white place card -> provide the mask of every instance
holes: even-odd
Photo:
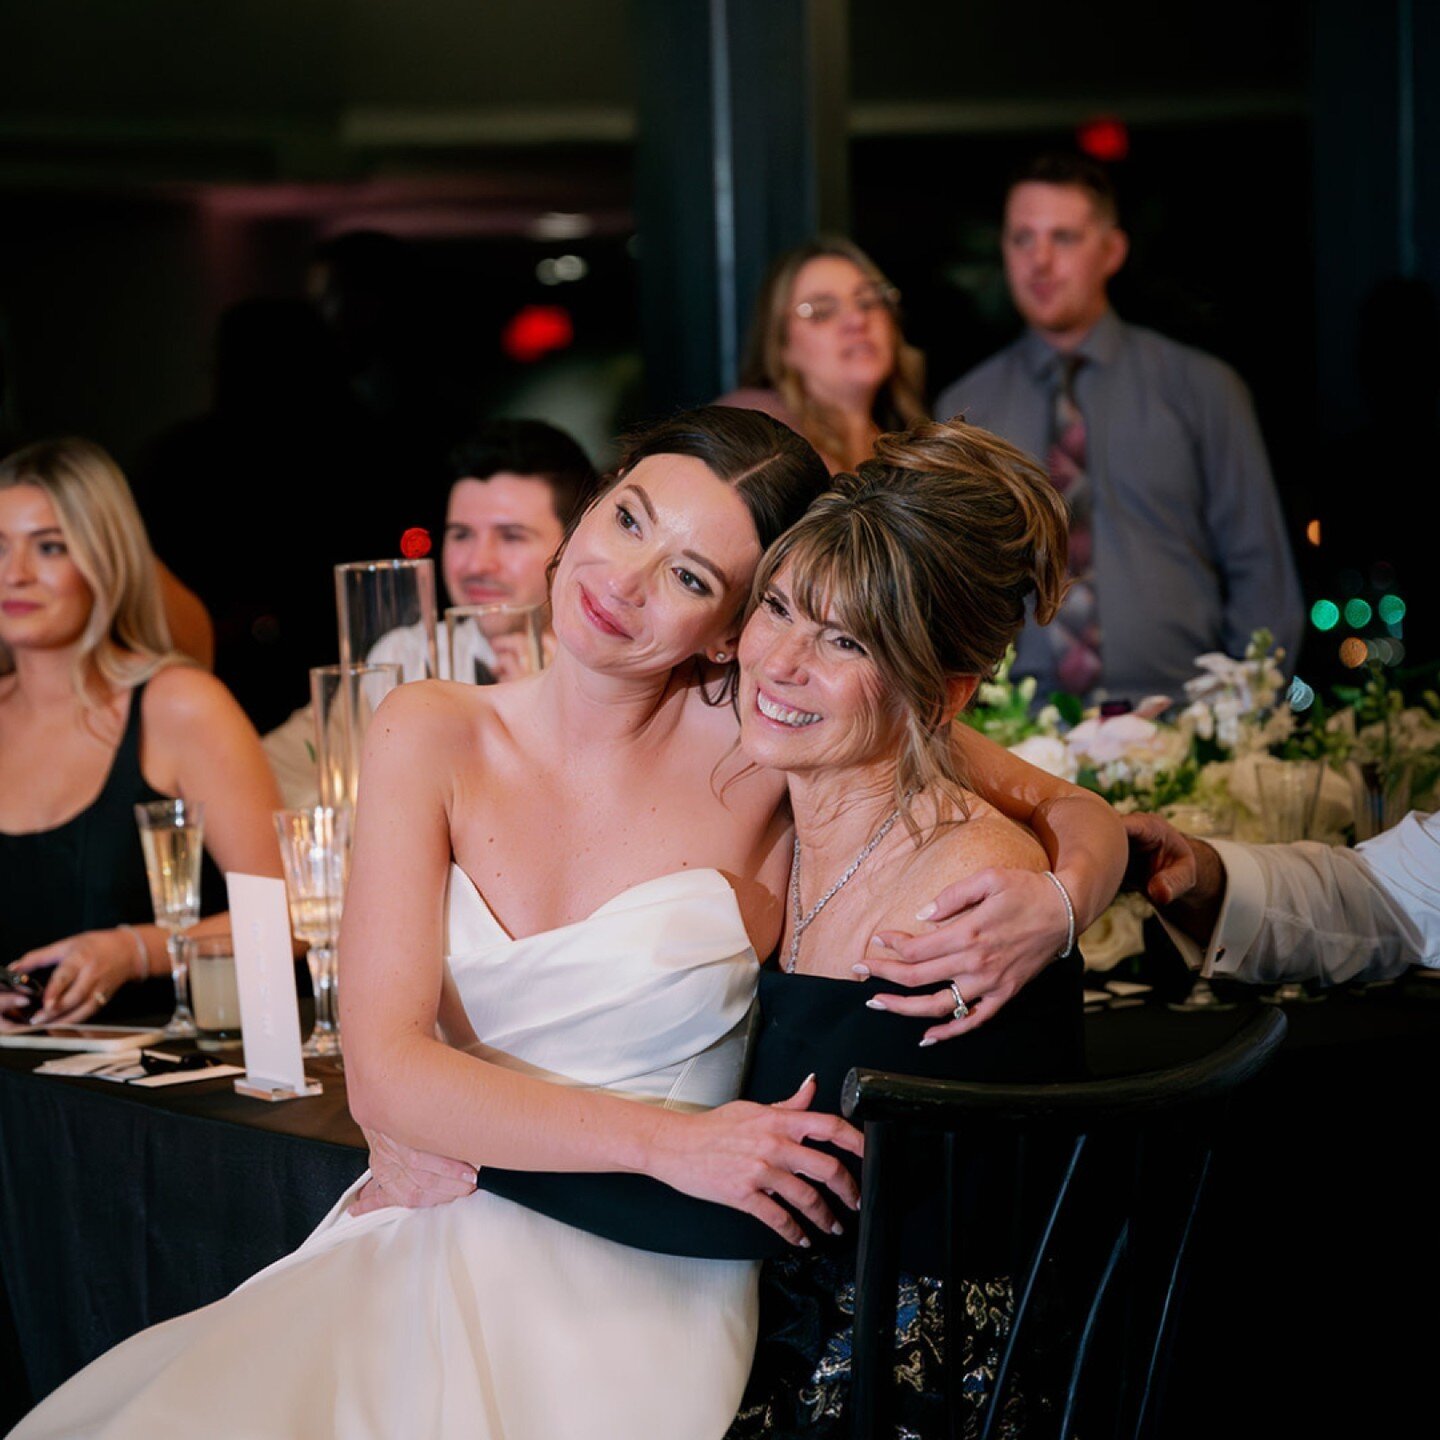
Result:
[[[284,880],[229,872],[227,876],[231,929],[235,953],[246,1075],[234,1082],[238,1092],[271,1101],[321,1093],[322,1085],[304,1074],[289,917]]]

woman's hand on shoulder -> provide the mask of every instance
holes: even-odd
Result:
[[[999,816],[967,821],[970,854],[984,853],[991,863],[947,885],[914,918],[929,927],[921,933],[889,928],[877,931],[856,970],[915,990],[928,989],[930,994],[876,996],[871,1008],[940,1020],[925,1033],[922,1045],[958,1037],[990,1019],[1063,951],[1070,928],[1066,908],[1052,880],[1043,871],[1043,857],[1034,841]],[[957,1017],[956,990],[967,1013]]]
[[[461,1161],[411,1148],[377,1131],[365,1130],[370,1149],[370,1177],[349,1207],[351,1216],[390,1207],[427,1208],[447,1203],[474,1193],[478,1175],[473,1167]]]
[[[843,1163],[806,1142],[824,1143],[861,1157],[864,1137],[840,1117],[808,1110],[817,1088],[811,1075],[790,1099],[767,1106],[739,1100],[696,1115],[665,1112],[655,1134],[649,1173],[678,1191],[748,1212],[798,1247],[810,1245],[794,1210],[823,1232],[839,1234],[842,1229],[823,1193],[827,1191],[852,1211],[859,1207],[859,1189]]]

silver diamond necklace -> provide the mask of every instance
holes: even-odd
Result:
[[[904,808],[903,802],[884,821],[856,856],[850,865],[836,881],[805,914],[801,914],[800,883],[801,850],[798,832],[794,842],[789,891],[793,918],[792,936],[784,967],[785,973],[794,974],[797,965],[801,940],[804,932],[836,894],[854,877],[865,861],[886,837],[900,817]]]

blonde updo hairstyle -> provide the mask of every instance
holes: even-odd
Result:
[[[831,257],[848,260],[881,290],[891,290],[890,282],[871,258],[859,247],[844,237],[825,236],[781,254],[773,263],[758,296],[739,376],[741,386],[775,389],[796,418],[800,432],[824,453],[843,457],[845,438],[831,411],[806,393],[803,377],[786,363],[784,356],[790,323],[802,323],[792,312],[794,286],[801,269],[814,258]],[[922,352],[907,342],[892,310],[890,317],[895,349],[895,367],[877,392],[871,416],[882,431],[902,429],[928,418],[924,402],[924,358]]]
[[[170,663],[187,663],[174,651],[159,592],[155,558],[128,483],[117,464],[103,448],[87,440],[72,437],[39,442],[17,450],[0,462],[0,490],[27,485],[43,491],[54,507],[70,557],[89,587],[94,601],[81,640],[72,677],[82,704],[94,708],[107,698],[93,686],[97,677],[108,691],[133,688]],[[0,643],[0,674],[14,663],[7,647]]]
[[[993,434],[960,421],[928,422],[878,440],[874,458],[844,476],[765,554],[754,585],[755,603],[787,565],[789,603],[814,622],[826,617],[863,645],[875,665],[901,731],[894,792],[913,838],[922,838],[906,799],[923,790],[933,795],[939,815],[966,814],[965,784],[950,737],[951,681],[991,676],[1026,621],[1027,603],[1033,595],[1035,619],[1044,624],[1054,617],[1067,586],[1067,510],[1045,472],[1023,452]]]

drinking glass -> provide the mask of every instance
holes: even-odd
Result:
[[[335,578],[341,664],[399,662],[404,682],[440,676],[436,631],[437,609],[434,562],[429,559],[397,559],[335,565]]]
[[[203,803],[177,799],[163,799],[134,806],[156,924],[165,931],[176,1000],[175,1011],[163,1031],[167,1037],[194,1037],[197,1032],[189,1002],[188,969],[179,934],[200,919],[200,877],[203,854]]]
[[[468,683],[490,684],[536,674],[544,665],[543,635],[548,621],[548,604],[494,603],[490,604],[450,607],[445,610],[446,654],[451,679]]]
[[[1319,760],[1286,761],[1266,756],[1257,762],[1256,773],[1262,824],[1269,843],[1292,843],[1310,838],[1325,768],[1324,762]],[[1312,995],[1301,982],[1281,983],[1267,998],[1280,1003],[1313,1003],[1323,999],[1323,995]]]
[[[1372,838],[1399,823],[1409,810],[1414,773],[1414,763],[1407,760],[1388,764],[1372,761],[1352,761],[1346,765],[1346,776],[1350,785],[1353,807],[1354,835],[1356,843]]]
[[[214,1051],[238,1045],[242,1039],[240,1008],[233,941],[229,934],[180,937],[180,944],[185,952],[195,1019],[198,1031],[197,1045],[201,1050]]]
[[[1164,815],[1180,833],[1201,838],[1225,838],[1233,834],[1234,818],[1233,807],[1219,802],[1206,804],[1186,802],[1166,807]],[[1168,1002],[1168,1008],[1182,1013],[1213,1012],[1236,1008],[1233,1002],[1223,1000],[1216,993],[1205,976],[1197,974],[1184,1000]]]
[[[307,954],[315,1003],[315,1025],[301,1052],[308,1056],[338,1057],[341,1051],[338,1018],[338,981],[335,950],[340,924],[349,857],[349,812],[325,805],[309,809],[276,811],[274,821],[280,846],[293,934],[310,945]]]
[[[402,667],[397,663],[382,664],[330,665],[310,668],[310,681],[320,805],[353,811],[357,793],[359,765],[369,724],[383,696],[402,682]]]

